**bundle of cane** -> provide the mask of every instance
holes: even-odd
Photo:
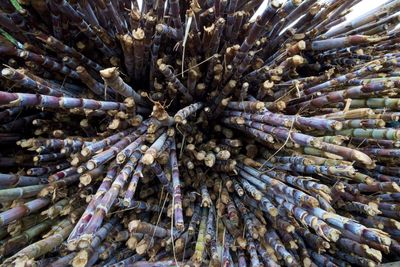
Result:
[[[375,8],[352,19],[347,15],[360,6],[360,0],[328,0],[246,1],[232,0],[184,1],[78,0],[30,1],[14,0],[0,2],[0,60],[3,64],[0,82],[0,201],[0,261],[5,266],[347,266],[372,266],[399,260],[400,248],[400,97],[400,33],[398,29],[400,0],[383,1]]]

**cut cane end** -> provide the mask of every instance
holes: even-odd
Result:
[[[81,176],[80,177],[79,179],[81,184],[85,186],[89,185],[91,183],[92,179],[92,178],[89,174],[85,174]]]
[[[145,32],[140,28],[137,28],[139,29],[133,31],[132,33],[132,37],[136,40],[138,41],[143,40],[145,36]]]
[[[70,251],[75,251],[77,248],[77,240],[75,239],[71,240],[68,240],[67,245],[67,249]]]
[[[127,157],[122,153],[119,153],[116,158],[116,162],[119,164],[123,164],[126,160]]]
[[[268,215],[269,213],[272,217],[276,217],[278,214],[278,209],[276,208],[270,208],[268,211]]]
[[[112,78],[119,75],[119,74],[116,67],[111,67],[113,68],[108,68],[100,71],[100,74],[103,78],[108,79]]]
[[[131,203],[131,200],[124,199],[122,202],[122,205],[125,207],[129,207]]]
[[[343,129],[343,123],[338,121],[335,121],[332,126],[332,127],[335,131],[339,131]]]
[[[80,174],[85,172],[86,171],[86,167],[82,166],[80,166],[77,168],[77,172]]]
[[[91,153],[90,149],[86,148],[82,149],[80,153],[81,153],[82,156],[87,157],[91,155]]]
[[[89,259],[89,255],[87,251],[86,250],[82,250],[78,252],[78,253],[74,258],[72,262],[72,266],[75,267],[83,267],[87,264]]]
[[[8,78],[14,75],[15,72],[16,71],[10,68],[4,68],[3,70],[2,68],[1,75],[3,76],[7,78]]]
[[[175,122],[179,124],[184,124],[184,122],[187,122],[181,117],[182,116],[176,115],[174,117]]]
[[[354,151],[354,159],[359,162],[366,166],[371,168],[374,164],[373,160],[367,155],[363,153],[358,151]]]
[[[92,235],[85,234],[81,236],[79,241],[77,245],[80,249],[85,249],[89,247],[90,247],[91,239],[92,241],[93,237]]]
[[[87,170],[92,170],[96,168],[97,164],[93,161],[88,161],[86,165],[86,167],[89,169]]]
[[[152,155],[148,153],[147,153],[143,156],[142,160],[143,164],[148,165],[152,165],[150,164],[154,163],[155,159],[156,158]]]

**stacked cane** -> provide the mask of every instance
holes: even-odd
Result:
[[[13,0],[0,2],[0,52],[2,64],[0,84],[0,201],[0,262],[5,266],[369,266],[399,260],[400,248],[400,52],[399,40],[400,0],[390,0],[352,20],[347,16],[361,0],[295,0],[279,1],[209,0],[205,1],[153,0],[90,0],[66,1]]]

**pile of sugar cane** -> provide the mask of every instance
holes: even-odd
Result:
[[[339,266],[372,266],[400,259],[400,127],[400,31],[396,27],[400,19],[400,0],[386,1],[373,10],[351,20],[345,17],[360,0],[304,0],[270,1],[254,0],[145,0],[140,4],[135,0],[1,0],[0,5],[0,59],[2,63],[0,85],[0,261],[3,266]]]

